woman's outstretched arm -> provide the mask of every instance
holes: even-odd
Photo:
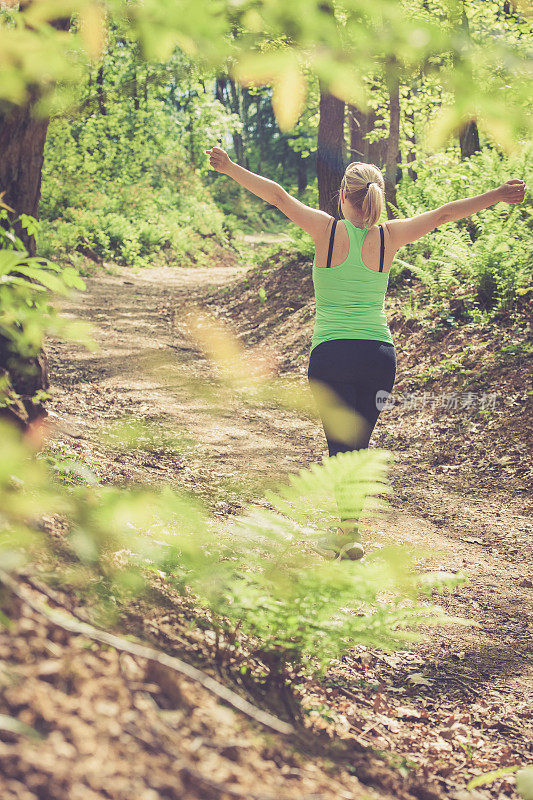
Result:
[[[441,225],[468,217],[499,202],[518,203],[522,202],[525,196],[526,185],[522,179],[512,179],[498,187],[481,194],[452,201],[436,209],[405,219],[388,220],[386,225],[390,238],[390,242],[395,251],[401,247],[422,237]]]
[[[231,161],[228,155],[222,148],[214,147],[206,151],[210,158],[210,165],[219,172],[227,175],[257,196],[280,209],[289,219],[312,236],[315,240],[324,234],[332,218],[329,214],[305,205],[289,194],[277,183],[254,173]]]

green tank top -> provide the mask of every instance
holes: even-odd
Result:
[[[323,342],[336,339],[370,339],[393,343],[384,308],[384,300],[388,284],[389,274],[372,270],[364,265],[361,255],[363,243],[369,229],[360,229],[347,220],[341,220],[345,223],[349,238],[349,250],[347,258],[341,264],[327,268],[317,267],[314,260],[312,272],[316,305],[316,315],[310,350]]]

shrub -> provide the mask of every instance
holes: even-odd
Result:
[[[62,267],[44,258],[30,257],[19,238],[14,234],[6,211],[0,208],[0,334],[7,343],[11,353],[25,357],[37,355],[41,348],[45,332],[51,332],[77,336],[76,332],[86,334],[86,326],[74,325],[60,318],[54,310],[52,300],[53,294],[66,294],[72,289],[85,289],[84,283],[75,269],[69,266]],[[32,231],[36,229],[36,220],[26,215],[21,215],[20,220],[25,227]]]
[[[51,124],[46,149],[40,208],[41,220],[38,241],[39,255],[73,260],[72,252],[89,248],[99,257],[126,265],[141,266],[164,261],[178,264],[184,261],[199,263],[218,246],[227,245],[233,229],[202,184],[199,171],[190,166],[181,147],[176,146],[172,119],[154,110],[146,116],[146,137],[128,137],[131,119],[119,121],[124,110],[120,107],[107,116],[90,115],[85,119],[62,120]]]
[[[405,269],[428,285],[433,297],[444,304],[444,313],[449,314],[449,297],[458,289],[470,285],[472,289],[472,299],[465,311],[467,318],[480,309],[496,311],[515,302],[533,284],[532,265],[525,242],[531,238],[533,207],[528,197],[520,205],[497,204],[466,219],[443,225],[429,236],[408,245],[395,260],[391,272],[391,283],[397,281]],[[520,177],[528,183],[533,176],[528,155],[530,148],[524,146],[524,152],[517,156],[503,157],[496,150],[485,147],[466,161],[459,161],[455,151],[435,155],[417,164],[418,178],[414,182],[405,176],[398,187],[398,210],[401,216],[407,217],[469,195],[480,194],[503,183],[511,177]]]

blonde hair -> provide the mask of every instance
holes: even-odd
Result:
[[[340,187],[344,192],[345,197],[356,207],[361,208],[363,216],[363,224],[365,228],[371,228],[379,221],[384,205],[384,197],[385,185],[383,175],[376,165],[363,162],[352,162],[346,168]],[[339,192],[339,215],[341,215],[341,201]]]

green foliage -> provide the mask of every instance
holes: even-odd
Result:
[[[15,717],[8,716],[0,713],[0,731],[6,732],[9,734],[15,734],[33,739],[40,740],[44,738],[43,735],[38,732],[33,728]]]
[[[116,184],[101,190],[93,189],[90,180],[80,186],[78,175],[68,173],[68,165],[64,163],[62,172],[53,165],[60,155],[60,149],[54,149],[45,171],[39,241],[39,253],[57,256],[70,256],[75,249],[85,253],[88,249],[103,259],[134,266],[146,266],[163,261],[175,264],[200,262],[206,255],[211,253],[215,244],[222,245],[227,243],[228,227],[222,214],[211,201],[197,199],[203,190],[197,178],[182,183],[181,190],[186,189],[191,194],[178,194],[178,187],[172,183],[156,191],[150,184],[150,176],[134,185],[123,186]],[[62,201],[66,189],[70,193],[67,202]]]
[[[253,234],[259,231],[275,231],[286,226],[286,217],[276,208],[269,206],[263,201],[256,197],[226,176],[217,174],[216,176],[210,176],[207,181],[213,199],[223,214],[224,224],[230,236],[239,231]]]
[[[533,766],[527,766],[517,774],[516,784],[518,792],[523,800],[533,800]]]
[[[98,70],[91,70],[79,89],[79,111],[51,123],[46,144],[40,210],[39,252],[44,256],[71,257],[75,250],[125,265],[144,266],[154,263],[202,263],[218,246],[227,244],[233,230],[201,182],[201,173],[206,170],[205,148],[224,131],[231,131],[237,123],[218,101],[210,96],[197,69],[181,55],[176,55],[165,64],[146,66],[139,61],[138,47],[111,28],[107,51]]]
[[[442,307],[444,316],[450,316],[450,301],[453,296],[461,297],[455,311],[469,320],[482,310],[497,311],[510,305],[533,287],[533,266],[528,245],[533,229],[533,206],[529,197],[517,206],[500,203],[457,223],[449,223],[435,230],[431,235],[408,245],[396,259],[391,270],[391,283],[398,281],[405,269],[429,287],[431,294]],[[529,148],[524,144],[524,152],[517,156],[507,157],[487,146],[467,160],[461,162],[453,151],[449,151],[432,156],[417,164],[418,179],[414,182],[405,176],[398,189],[398,209],[401,216],[412,216],[468,195],[480,194],[499,185],[512,177],[522,178],[528,184],[533,177]]]
[[[45,334],[49,333],[77,340],[83,340],[90,344],[87,326],[79,322],[73,322],[59,316],[54,309],[51,298],[56,294],[66,295],[73,289],[85,289],[84,283],[75,269],[69,266],[63,267],[42,258],[29,257],[20,239],[16,235],[4,209],[0,209],[0,334],[11,358],[36,356],[41,349]],[[23,214],[18,220],[30,233],[35,230],[36,220]],[[0,389],[0,404],[9,403],[10,392],[5,382]]]
[[[303,257],[311,260],[312,261],[314,257],[314,241],[307,233],[300,228],[292,224],[289,228],[289,232],[291,244],[291,248],[295,252]]]
[[[351,0],[333,8],[319,0],[292,3],[259,1],[255,4],[190,0],[178,4],[165,0],[150,0],[134,6],[124,0],[97,6],[89,0],[57,4],[30,3],[0,11],[0,97],[8,102],[25,103],[30,89],[41,94],[40,109],[65,108],[72,99],[88,59],[98,60],[106,45],[106,12],[119,28],[122,36],[138,42],[138,60],[167,60],[177,48],[216,70],[226,69],[231,58],[232,72],[246,84],[271,83],[278,121],[288,127],[299,118],[308,88],[303,66],[349,102],[365,105],[369,95],[364,80],[369,64],[377,64],[380,70],[411,75],[420,69],[436,75],[455,97],[455,102],[443,105],[434,130],[434,141],[441,141],[463,121],[466,109],[475,108],[485,129],[511,147],[513,138],[530,130],[528,66],[531,25],[524,0],[517,0],[517,7],[503,12],[497,0],[428,3],[421,0],[401,0],[370,5],[364,0]],[[73,17],[69,36],[54,23],[59,13],[62,19]]]
[[[313,544],[323,533],[324,527],[337,516],[339,486],[346,501],[362,517],[374,516],[380,505],[374,496],[386,489],[384,477],[386,453],[374,450],[344,453],[292,476],[288,485],[266,495],[272,510],[251,506],[231,527],[221,546],[221,567],[208,586],[192,587],[206,598],[219,617],[219,624],[229,636],[236,627],[248,637],[247,645],[266,670],[284,673],[288,668],[313,672],[323,670],[332,659],[338,658],[357,642],[383,648],[393,648],[417,638],[414,629],[423,621],[444,620],[438,609],[417,603],[418,596],[446,583],[457,584],[460,578],[453,576],[413,576],[409,556],[399,548],[385,548],[360,562],[326,562],[314,553]]]
[[[286,669],[317,671],[358,642],[390,649],[413,640],[417,624],[445,619],[439,609],[416,598],[459,577],[414,575],[408,555],[398,548],[384,549],[359,563],[325,561],[313,551],[313,542],[335,511],[334,487],[340,482],[350,486],[351,500],[368,515],[376,512],[375,493],[384,489],[384,453],[348,453],[293,476],[289,485],[267,495],[272,508],[250,505],[240,517],[221,526],[191,494],[137,487],[126,489],[101,485],[87,473],[84,483],[66,485],[56,480],[45,459],[36,459],[12,428],[3,423],[1,433],[5,448],[0,471],[0,549],[3,567],[14,568],[36,548],[43,549],[47,541],[39,531],[41,514],[60,515],[69,529],[63,544],[69,547],[72,559],[66,575],[71,583],[101,599],[102,608],[112,610],[120,600],[141,592],[152,569],[167,574],[182,593],[193,593],[198,603],[215,615],[215,624],[229,635],[238,628],[241,633],[235,646],[243,658],[262,665],[263,674],[286,674]],[[310,527],[306,522],[320,519],[320,527]],[[379,480],[368,477],[373,470]]]

